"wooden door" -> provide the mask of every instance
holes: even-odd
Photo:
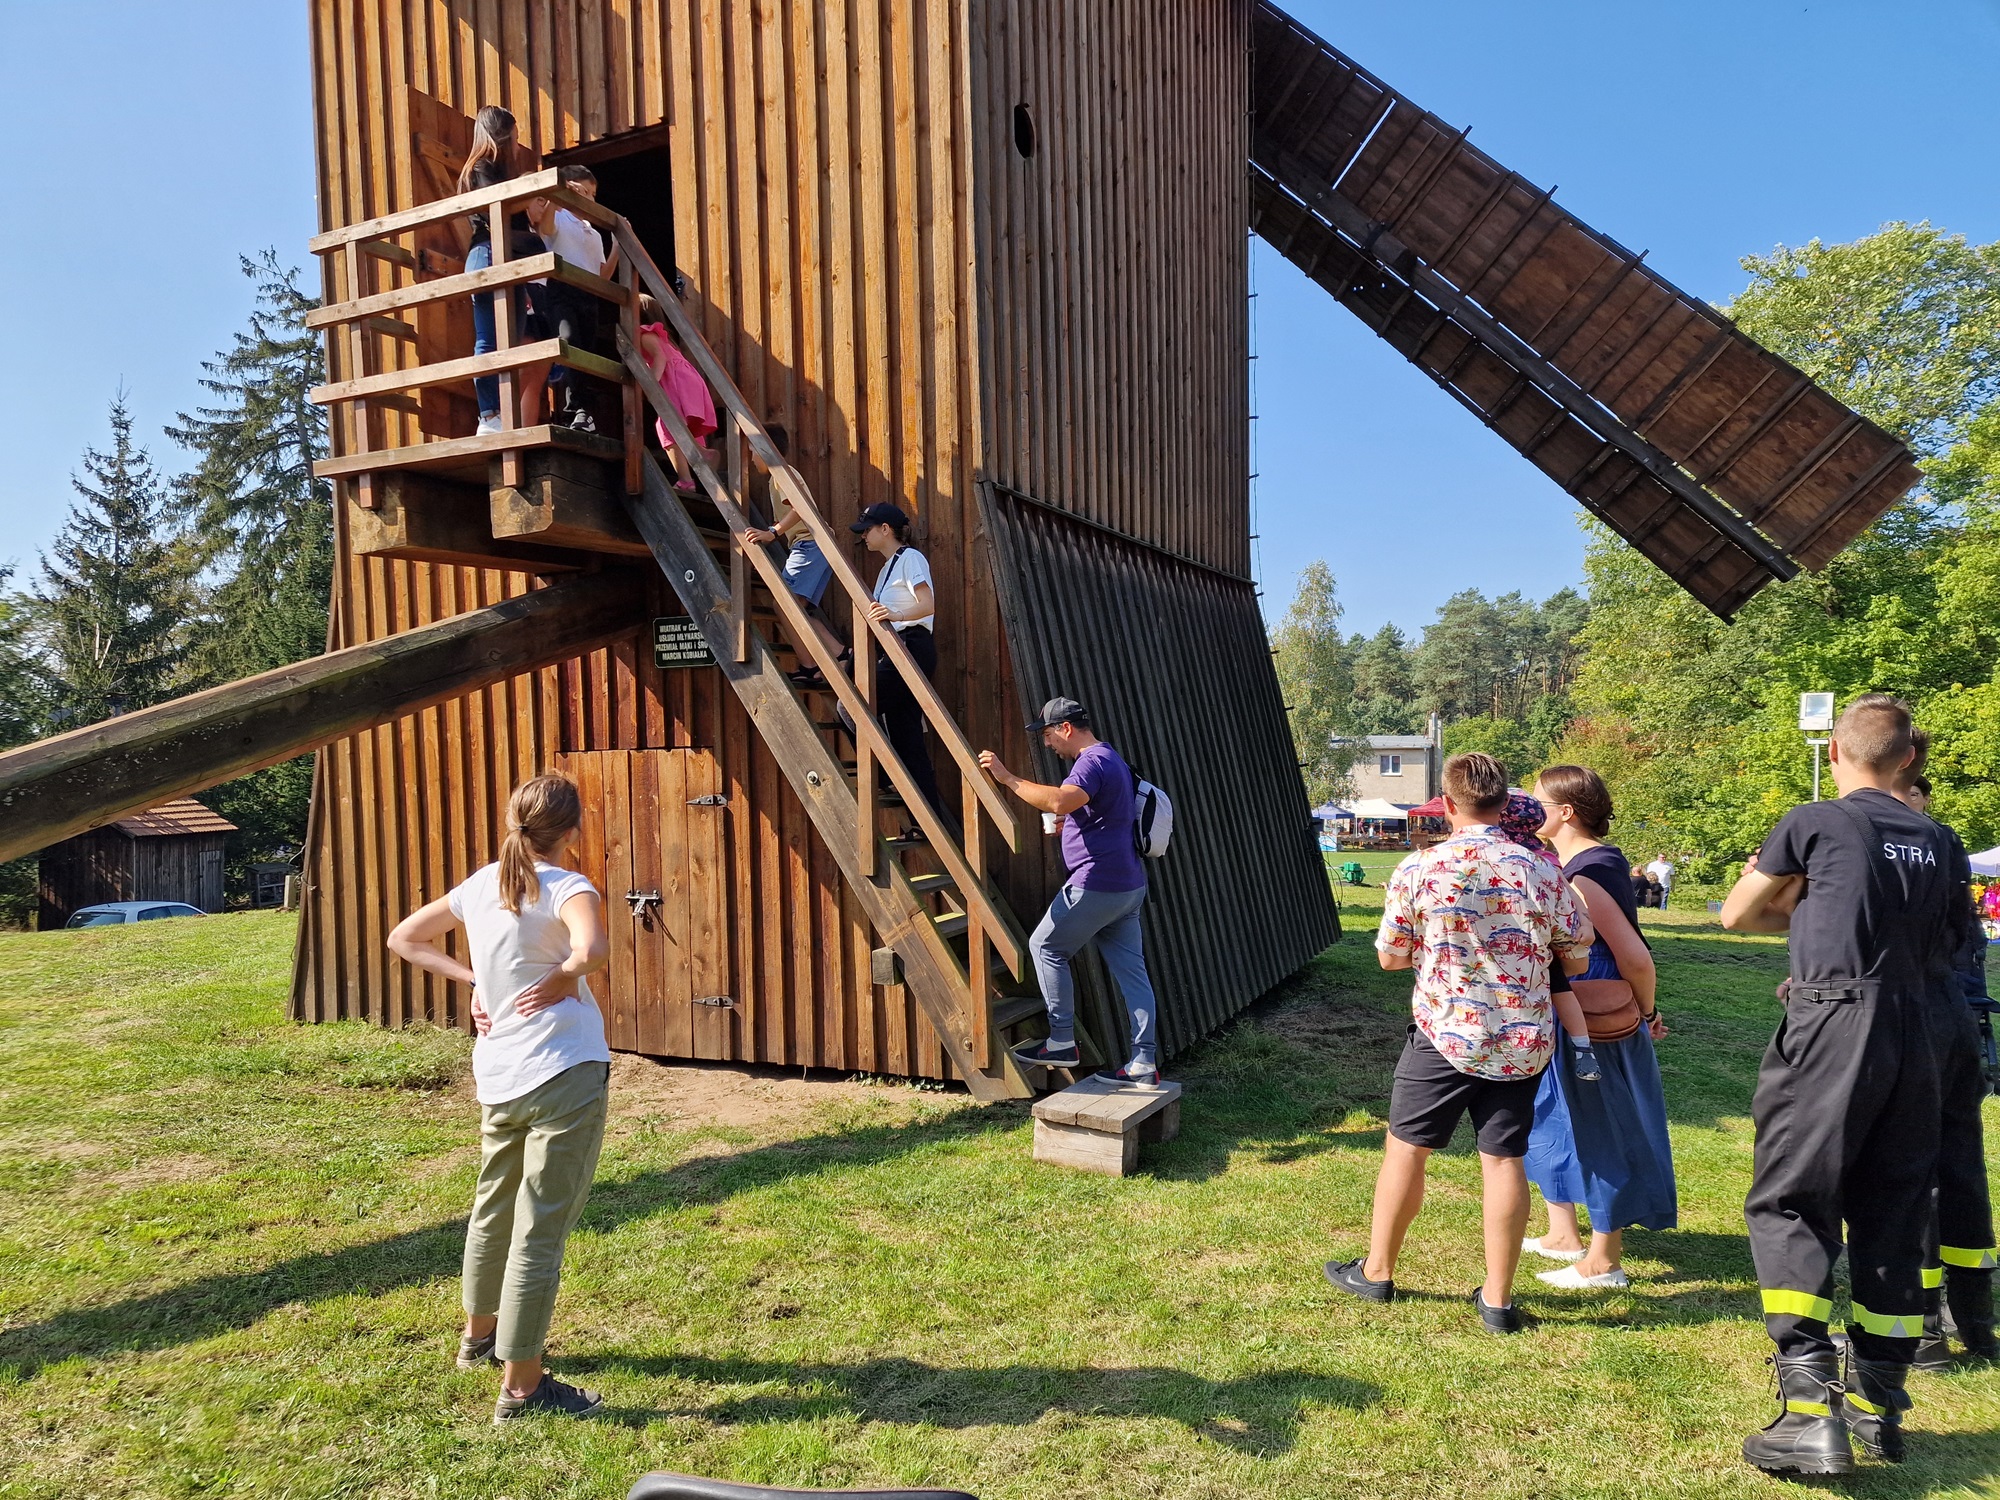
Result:
[[[572,752],[555,756],[555,767],[578,782],[586,814],[577,865],[603,893],[611,947],[609,968],[594,980],[613,1048],[664,1057],[735,1058],[740,1032],[730,982],[723,909],[725,802],[719,765],[707,749]]]

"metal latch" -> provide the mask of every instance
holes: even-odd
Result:
[[[733,1007],[734,1001],[732,996],[725,994],[694,997],[692,1003],[696,1005],[723,1008]]]
[[[634,917],[650,925],[649,908],[658,909],[663,901],[659,890],[643,891],[635,889],[627,891],[625,898]]]
[[[687,805],[693,807],[718,807],[727,806],[729,798],[726,794],[717,793],[704,795],[687,801]]]

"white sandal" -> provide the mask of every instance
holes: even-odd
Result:
[[[1559,1262],[1572,1263],[1582,1259],[1585,1253],[1582,1248],[1573,1251],[1548,1249],[1543,1246],[1540,1237],[1529,1237],[1523,1239],[1522,1246],[1523,1250]]]
[[[1537,1279],[1551,1287],[1574,1290],[1595,1289],[1621,1289],[1629,1286],[1629,1280],[1622,1268],[1614,1267],[1607,1272],[1595,1275],[1584,1275],[1572,1264],[1555,1270],[1537,1273]]]

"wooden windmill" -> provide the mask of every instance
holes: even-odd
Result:
[[[1240,0],[963,0],[697,5],[685,0],[317,0],[312,9],[326,331],[341,553],[328,658],[0,757],[8,850],[25,849],[321,743],[294,994],[297,1016],[464,1024],[464,996],[384,953],[393,921],[493,857],[507,790],[541,767],[567,768],[594,809],[584,861],[616,919],[607,1009],[615,1046],[650,1053],[961,1079],[983,1099],[1024,1092],[1003,1043],[1040,1009],[1023,979],[1021,925],[1062,877],[1053,849],[974,769],[976,746],[1031,764],[1024,711],[1060,690],[1090,703],[1107,737],[1175,795],[1184,826],[1155,880],[1146,923],[1170,1052],[1212,1028],[1318,952],[1338,931],[1249,570],[1245,226],[1277,247],[1577,500],[1724,618],[1765,583],[1823,563],[1915,482],[1905,448],[1271,5]],[[839,560],[830,612],[858,640],[868,587],[845,526],[881,499],[911,512],[938,579],[940,664],[933,689],[890,641],[890,663],[924,703],[948,807],[926,806],[876,723],[880,684],[826,657],[745,525],[789,501]],[[677,494],[646,437],[655,415],[686,438],[640,359],[538,339],[471,355],[469,294],[509,301],[538,276],[601,295],[631,332],[637,295],[658,296],[718,400],[721,461]],[[541,254],[467,272],[457,224],[542,194],[601,224],[621,250],[612,281]],[[475,436],[468,381],[554,359],[603,383],[616,419],[598,436],[522,419]],[[456,193],[473,110],[493,102],[513,111],[529,161],[511,184]],[[575,161],[598,173],[599,207],[561,192],[554,168]],[[801,694],[786,678],[804,650],[835,682],[831,694]],[[1108,1052],[1122,1022],[1100,984],[1086,1023]]]

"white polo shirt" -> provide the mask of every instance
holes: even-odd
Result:
[[[916,586],[932,584],[931,570],[924,555],[912,547],[904,546],[880,569],[872,594],[873,599],[888,606],[897,616],[919,606]],[[920,626],[928,629],[934,626],[934,613],[917,618],[897,618],[892,623],[899,632]]]

